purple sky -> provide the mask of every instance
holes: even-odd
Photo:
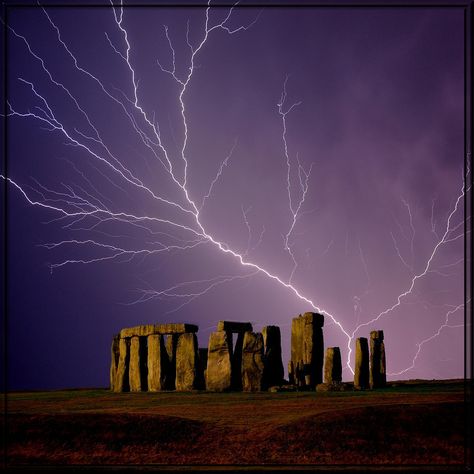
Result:
[[[155,322],[187,322],[199,324],[199,345],[204,348],[219,319],[251,321],[256,331],[268,323],[281,326],[285,369],[289,358],[291,317],[313,310],[309,301],[325,312],[325,346],[341,346],[344,365],[348,357],[348,337],[366,336],[376,328],[385,332],[389,379],[462,377],[464,368],[463,217],[462,189],[464,155],[463,88],[464,21],[462,9],[422,8],[236,8],[227,22],[228,8],[211,9],[205,43],[205,8],[124,8],[105,8],[50,8],[39,8],[9,10],[8,59],[9,100],[12,108],[8,121],[8,175],[36,205],[32,205],[12,182],[8,187],[9,369],[10,389],[107,386],[111,336],[124,327]],[[189,42],[195,51],[192,75],[182,96],[187,133],[184,156],[187,161],[186,185],[182,152],[185,130],[179,96],[190,70],[191,48],[185,40],[189,20]],[[307,189],[293,228],[288,192],[296,215],[310,167]],[[195,221],[197,211],[220,169],[220,176]],[[163,24],[175,52],[175,77],[159,68],[173,70],[173,57]],[[281,109],[285,116],[278,109],[286,79],[287,97]],[[241,265],[236,255],[259,268]],[[345,365],[343,379],[353,378]],[[163,149],[172,165],[172,176]]]

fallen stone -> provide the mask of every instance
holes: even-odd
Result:
[[[341,356],[339,347],[331,347],[326,349],[326,353],[324,371],[324,382],[330,384],[334,382],[342,382],[342,367]]]
[[[218,331],[210,334],[208,350],[208,357],[206,375],[206,389],[212,391],[227,391],[231,389],[231,351],[232,353],[231,341],[229,341],[229,334],[225,331]]]
[[[255,333],[249,331],[245,333],[243,341],[242,360],[242,391],[261,391],[263,386],[263,376],[264,364],[263,360],[264,354],[264,350],[263,337],[261,333]]]
[[[190,333],[180,334],[178,339],[176,353],[176,391],[190,391],[198,388],[198,344],[196,334]]]

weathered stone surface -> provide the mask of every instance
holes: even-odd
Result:
[[[264,345],[264,370],[263,381],[264,387],[277,386],[282,383],[284,375],[281,350],[281,339],[280,328],[277,326],[266,326],[262,328],[262,333]]]
[[[135,336],[130,339],[130,355],[129,378],[130,392],[147,391],[147,338]]]
[[[217,331],[237,332],[241,332],[252,331],[253,329],[251,323],[247,322],[222,321],[219,321],[217,327]]]
[[[114,391],[117,392],[124,392],[129,391],[129,371],[130,349],[130,339],[119,339],[119,358],[116,372],[115,376]]]
[[[232,352],[231,341],[229,341],[229,334],[225,331],[218,331],[210,334],[208,350],[208,357],[206,375],[206,389],[212,391],[226,391],[231,389],[231,354]]]
[[[317,384],[322,382],[322,375],[324,351],[324,347],[322,327],[324,323],[324,316],[317,313],[304,313],[304,315],[300,315],[292,320],[291,343],[291,360],[293,364],[293,372],[296,385],[300,387],[305,387],[314,388]]]
[[[168,366],[167,353],[162,335],[150,335],[148,338],[148,374],[147,376],[148,390],[153,392],[157,391],[165,390],[166,372]]]
[[[263,386],[263,376],[264,364],[263,360],[264,354],[264,350],[263,337],[261,333],[254,333],[249,331],[245,333],[243,341],[242,358],[242,387],[243,391],[261,391]]]
[[[383,340],[384,338],[383,331],[372,331],[370,334],[370,349],[369,380],[370,388],[378,388],[386,386],[386,370],[385,349]]]
[[[187,333],[189,332],[194,333],[198,331],[198,326],[192,324],[178,323],[170,323],[166,324],[159,324],[141,325],[129,328],[125,328],[121,330],[120,335],[121,339],[122,338],[137,336],[148,336],[154,334],[176,334]]]
[[[119,334],[113,337],[111,348],[111,355],[110,378],[110,390],[113,391],[115,390],[116,376],[118,366],[119,358]]]
[[[354,384],[354,388],[358,390],[365,389],[369,387],[369,351],[367,338],[361,337],[356,339],[355,350]]]
[[[326,349],[326,353],[324,371],[324,383],[330,384],[336,382],[342,382],[342,369],[341,356],[339,347],[331,347]]]
[[[176,352],[176,391],[190,391],[198,388],[198,344],[196,335],[193,333],[187,333],[179,335]]]

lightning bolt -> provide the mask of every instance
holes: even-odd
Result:
[[[185,301],[176,310],[223,284],[259,275],[263,275],[291,293],[315,311],[325,315],[347,339],[347,368],[353,373],[351,362],[351,347],[355,336],[361,328],[374,324],[397,308],[405,297],[412,292],[416,282],[427,274],[440,247],[461,238],[464,234],[453,235],[459,226],[451,227],[451,222],[465,193],[465,183],[447,220],[446,230],[433,249],[423,271],[414,276],[407,290],[398,295],[396,302],[366,322],[358,324],[351,334],[335,315],[318,305],[295,286],[293,280],[298,265],[294,254],[292,237],[296,224],[303,214],[302,209],[308,192],[312,166],[305,170],[295,153],[296,165],[291,158],[287,138],[287,116],[301,101],[286,107],[288,75],[284,81],[283,90],[277,106],[282,125],[282,139],[286,169],[288,205],[290,213],[290,225],[283,236],[284,248],[292,260],[292,268],[288,280],[281,277],[249,257],[251,241],[251,230],[246,211],[242,211],[249,235],[246,252],[239,252],[221,240],[206,227],[202,219],[205,203],[222,177],[237,143],[222,162],[204,195],[200,198],[192,196],[189,188],[188,125],[185,99],[196,68],[195,62],[211,35],[218,31],[231,35],[247,30],[256,24],[261,13],[248,25],[231,28],[230,21],[237,4],[233,5],[221,21],[212,23],[210,0],[205,10],[204,29],[200,40],[195,45],[190,41],[188,21],[185,41],[190,53],[187,71],[182,77],[177,72],[178,55],[170,36],[168,26],[163,26],[171,57],[171,67],[166,67],[157,59],[157,64],[161,71],[171,77],[176,85],[183,135],[178,160],[172,157],[162,139],[160,129],[154,115],[148,114],[140,98],[139,82],[132,60],[132,47],[125,24],[123,2],[117,5],[110,1],[116,26],[122,35],[124,50],[114,44],[106,33],[106,39],[112,49],[124,63],[130,75],[132,97],[120,91],[124,98],[124,102],[105,87],[98,77],[83,67],[63,39],[59,29],[45,9],[43,11],[56,34],[58,41],[72,60],[77,71],[95,83],[106,96],[113,101],[126,117],[144,145],[158,161],[178,192],[179,200],[155,192],[132,172],[111,150],[78,100],[67,87],[55,78],[44,61],[33,49],[26,38],[8,26],[9,30],[25,44],[32,57],[39,62],[52,83],[63,92],[85,118],[90,130],[69,129],[60,119],[53,107],[33,83],[23,78],[17,79],[27,87],[40,105],[33,111],[18,112],[9,102],[7,116],[37,121],[51,133],[57,133],[64,137],[67,145],[79,148],[98,166],[95,170],[124,192],[129,188],[139,190],[157,204],[176,213],[179,219],[152,216],[113,209],[113,203],[103,204],[106,200],[88,178],[72,164],[99,198],[80,186],[64,186],[61,191],[49,189],[39,184],[33,190],[40,198],[35,198],[10,177],[0,176],[21,193],[29,204],[59,214],[57,221],[65,222],[64,227],[71,227],[80,223],[85,226],[78,229],[98,231],[106,222],[115,222],[141,230],[154,237],[149,249],[133,248],[104,243],[94,239],[72,239],[43,245],[48,249],[71,245],[104,251],[107,255],[85,259],[69,259],[52,265],[51,269],[70,264],[88,264],[106,261],[129,261],[134,258],[174,251],[185,251],[204,245],[210,246],[233,260],[247,271],[244,275],[223,275],[208,279],[177,283],[165,289],[140,289],[141,296],[130,304],[134,304],[154,299],[173,298]],[[187,238],[156,230],[155,226],[164,226],[171,230],[182,232]],[[412,369],[421,348],[429,340],[423,340],[419,344],[412,366],[399,373]],[[411,210],[406,202],[412,230],[411,247],[415,236]],[[370,284],[367,266],[359,242],[360,254]],[[459,309],[462,305],[447,313],[445,325],[438,332],[448,325],[449,316]],[[292,177],[296,168],[297,192],[295,192]],[[262,243],[265,227],[263,227],[259,240],[252,250]],[[111,172],[112,180],[101,168]],[[332,246],[332,239],[325,252]]]

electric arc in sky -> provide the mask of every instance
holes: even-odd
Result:
[[[301,244],[305,237],[304,219],[314,219],[312,207],[319,199],[311,196],[312,189],[319,187],[319,164],[291,136],[293,116],[307,103],[304,94],[293,100],[288,97],[296,74],[287,74],[279,81],[280,95],[274,102],[274,133],[279,151],[277,173],[282,178],[278,214],[284,227],[278,236],[279,246],[285,257],[285,265],[274,265],[263,252],[269,232],[265,221],[257,222],[258,233],[253,232],[254,205],[239,204],[243,246],[229,243],[212,221],[212,214],[220,187],[233,177],[241,136],[235,136],[198,192],[195,183],[195,159],[192,110],[193,98],[200,93],[194,84],[200,74],[207,74],[205,52],[220,35],[240,37],[258,29],[266,14],[265,10],[244,9],[252,14],[241,24],[235,18],[240,10],[237,5],[214,10],[209,3],[207,7],[193,13],[193,22],[187,19],[185,29],[180,35],[167,24],[162,26],[165,43],[160,49],[155,65],[172,87],[173,126],[168,127],[149,104],[142,90],[143,73],[139,70],[140,45],[135,42],[127,24],[127,11],[122,3],[110,7],[115,31],[103,32],[109,51],[121,65],[122,77],[128,80],[128,88],[124,89],[101,79],[69,45],[50,11],[41,9],[58,46],[73,68],[78,81],[88,81],[102,97],[111,102],[128,126],[129,131],[151,159],[153,173],[143,175],[131,158],[125,158],[118,147],[109,143],[110,135],[100,128],[101,117],[89,111],[93,106],[80,98],[75,83],[72,87],[41,54],[26,32],[8,24],[10,37],[24,49],[43,75],[40,81],[33,75],[12,77],[20,88],[21,100],[8,97],[7,120],[27,119],[38,125],[44,133],[60,137],[66,154],[69,148],[91,158],[87,171],[80,161],[68,157],[66,161],[79,179],[67,183],[60,177],[54,188],[33,176],[31,186],[23,176],[1,176],[30,205],[57,213],[53,222],[68,230],[88,233],[87,238],[69,238],[41,244],[48,250],[68,252],[71,247],[84,253],[79,257],[66,257],[49,265],[52,271],[74,264],[123,263],[180,252],[213,252],[231,260],[232,266],[244,272],[183,280],[158,288],[141,288],[139,297],[127,303],[132,306],[151,301],[176,300],[175,312],[226,285],[260,276],[274,282],[275,291],[283,291],[295,297],[303,311],[312,309],[323,314],[343,342],[347,371],[353,372],[351,360],[354,339],[390,319],[403,304],[413,304],[412,298],[420,297],[419,286],[434,275],[449,278],[454,274],[442,273],[450,268],[462,273],[462,252],[448,250],[466,237],[463,222],[463,201],[470,188],[464,183],[461,160],[455,169],[458,177],[455,193],[446,199],[444,213],[435,221],[435,199],[427,199],[431,210],[429,229],[430,241],[423,235],[423,252],[419,252],[415,215],[409,199],[399,196],[397,205],[406,212],[405,227],[394,217],[397,227],[382,233],[402,270],[405,283],[395,295],[385,296],[369,311],[362,304],[374,292],[369,261],[358,236],[357,254],[366,290],[346,297],[354,306],[355,322],[327,307],[323,293],[313,297],[299,280],[312,249]],[[391,375],[400,375],[413,370],[424,346],[438,337],[447,328],[463,328],[459,318],[465,303],[448,299],[434,303],[446,317],[434,330],[414,342],[412,360],[405,366],[398,365]],[[147,200],[147,206],[133,211],[123,205],[124,197],[132,194]],[[142,241],[133,238],[134,245],[116,242],[128,232],[143,232]],[[329,236],[319,258],[326,258],[341,232]],[[116,199],[97,184],[97,179],[106,181],[121,196]],[[65,103],[75,111],[69,116],[64,112]],[[120,235],[109,230],[111,225],[120,230]],[[52,93],[61,93],[63,104]],[[346,254],[349,236],[345,236]],[[156,184],[152,178],[159,174]]]

